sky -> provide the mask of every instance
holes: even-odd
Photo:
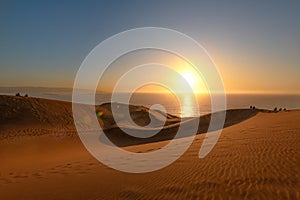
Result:
[[[139,27],[162,27],[177,30],[193,38],[203,46],[217,65],[223,79],[226,91],[232,93],[295,93],[300,94],[300,5],[300,1],[159,1],[29,1],[0,0],[0,86],[72,87],[78,69],[85,58],[94,47],[107,38],[120,32]]]

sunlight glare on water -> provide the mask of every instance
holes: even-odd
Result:
[[[195,116],[195,114],[193,108],[194,107],[192,97],[193,99],[193,96],[189,94],[184,94],[186,95],[182,95],[179,97],[183,105],[182,104],[180,115],[182,117],[188,117]]]

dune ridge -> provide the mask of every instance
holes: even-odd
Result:
[[[59,132],[68,136],[76,136],[76,127],[75,129],[72,113],[72,103],[62,101],[28,97],[21,97],[0,95],[0,138],[10,138],[31,135],[41,135],[54,132]],[[105,114],[97,119],[109,139],[119,146],[124,146],[133,145],[172,139],[181,124],[187,124],[195,119],[192,118],[182,118],[159,111],[153,110],[143,106],[129,105],[114,103],[106,103],[95,107],[96,112],[101,112]],[[235,110],[228,110],[226,114],[226,119],[224,127],[230,126],[252,117],[262,110],[239,109]],[[131,126],[125,117],[121,122],[117,125],[112,115],[111,106],[119,107],[118,113],[123,113],[129,109],[131,118],[138,126]],[[158,134],[149,138],[136,138],[126,134],[120,128],[124,130],[135,131],[143,133],[148,130],[161,130]],[[207,131],[211,116],[211,113],[200,117],[200,122],[197,133],[205,133]],[[150,121],[153,126],[139,129],[139,126],[143,127],[148,125]],[[87,105],[83,105],[87,109],[92,109]],[[190,136],[187,132],[186,136]],[[162,126],[160,125],[165,121]],[[218,115],[218,113],[213,114]]]

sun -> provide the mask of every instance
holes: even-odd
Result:
[[[193,88],[197,87],[197,78],[195,74],[194,75],[191,71],[187,71],[182,73],[181,74],[186,81],[187,81],[189,85]]]
[[[207,88],[205,83],[200,73],[190,64],[186,62],[181,62],[176,66],[178,66],[176,71],[183,77],[183,81],[185,81],[190,86],[193,91],[193,93],[207,93]],[[184,83],[179,83],[180,85],[184,85]],[[178,87],[180,87],[179,84]]]

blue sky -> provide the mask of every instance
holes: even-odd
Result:
[[[78,69],[85,56],[99,43],[105,39],[122,31],[137,27],[154,26],[169,28],[177,30],[191,36],[205,47],[220,68],[226,87],[231,91],[289,92],[300,93],[300,35],[300,1],[85,1],[26,1],[0,1],[0,86],[32,86],[71,87]]]

